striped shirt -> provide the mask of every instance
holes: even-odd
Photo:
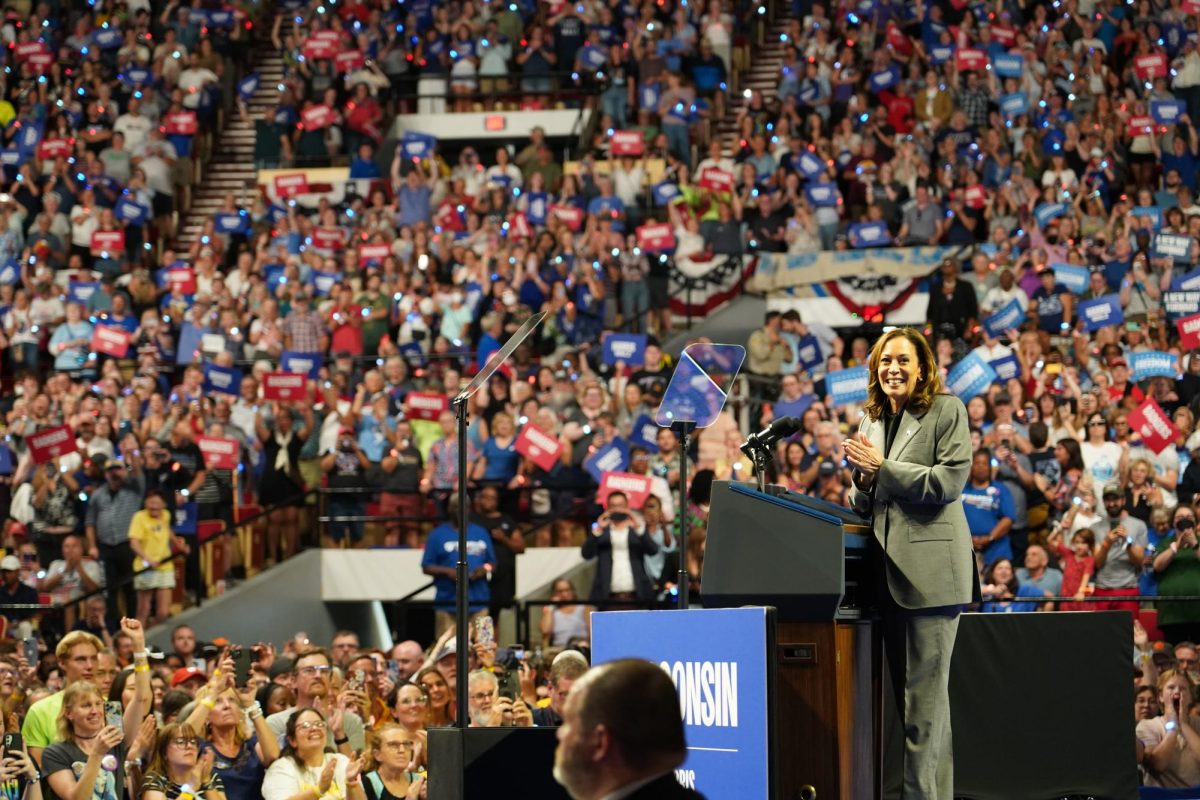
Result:
[[[117,491],[113,492],[107,483],[103,484],[94,491],[89,499],[85,524],[95,527],[97,542],[107,545],[118,545],[127,542],[130,525],[135,514],[142,508],[144,492],[142,476],[130,473]]]

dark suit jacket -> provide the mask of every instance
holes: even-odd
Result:
[[[608,599],[611,593],[612,557],[611,528],[606,526],[599,534],[587,536],[581,548],[582,556],[586,559],[598,558],[596,573],[590,596],[591,602],[598,603]],[[629,558],[635,586],[635,593],[639,601],[648,602],[653,599],[653,587],[645,571],[643,556],[657,554],[658,546],[641,529],[631,528],[628,539]]]
[[[669,773],[655,780],[628,796],[627,800],[704,800],[704,796],[693,790],[681,786],[675,779],[673,773]]]

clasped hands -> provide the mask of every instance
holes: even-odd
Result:
[[[847,460],[868,480],[873,480],[884,460],[882,452],[868,439],[865,433],[860,431],[843,443]]]

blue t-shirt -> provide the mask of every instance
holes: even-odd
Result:
[[[456,568],[458,556],[458,533],[456,527],[448,523],[437,526],[429,535],[422,560],[422,567],[432,566]],[[469,524],[467,531],[467,569],[471,572],[486,564],[496,564],[496,558],[489,532],[477,524]],[[455,581],[445,576],[434,576],[435,594],[434,608],[439,611],[453,612],[455,607]],[[486,577],[470,579],[468,586],[469,611],[473,612],[485,609],[490,599],[490,589]]]
[[[519,462],[520,456],[515,449],[515,437],[507,447],[500,447],[493,436],[485,441],[482,448],[481,455],[486,460],[486,464],[483,477],[483,481],[501,481],[506,482],[512,479],[516,474]]]
[[[1061,295],[1071,293],[1065,286],[1056,283],[1052,291],[1048,291],[1040,284],[1031,297],[1031,299],[1037,301],[1037,312],[1039,329],[1048,333],[1057,334],[1061,332],[1061,325],[1064,321],[1064,310]]]
[[[987,601],[980,605],[980,611],[984,613],[1015,613],[1034,612],[1038,610],[1039,604],[1031,602]],[[1020,586],[1015,594],[1015,598],[1030,597],[1037,598],[1044,597],[1044,593],[1035,586]]]
[[[987,536],[1002,518],[1015,519],[1015,506],[1010,491],[1002,483],[994,482],[983,488],[978,488],[970,483],[963,489],[962,500],[971,536]],[[1002,558],[1012,559],[1011,542],[1007,534],[983,548],[984,565],[990,565]]]
[[[260,800],[262,793],[262,786],[266,770],[256,753],[257,736],[255,735],[242,743],[239,753],[234,758],[228,758],[215,750],[210,743],[205,743],[204,749],[214,751],[213,771],[221,778],[227,800]]]

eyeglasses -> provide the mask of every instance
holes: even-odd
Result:
[[[478,703],[482,702],[493,697],[493,692],[478,692],[470,695],[471,699]]]
[[[1103,421],[1092,421],[1088,423],[1088,427],[1105,427],[1107,424]]]
[[[199,739],[194,737],[177,737],[171,739],[171,743],[180,748],[197,747],[199,746]]]
[[[397,752],[408,750],[410,751],[414,749],[414,743],[411,741],[396,741],[381,743],[380,748]]]
[[[323,730],[327,727],[325,721],[321,720],[311,720],[309,721],[301,722],[297,723],[296,728],[299,730]]]
[[[323,676],[331,673],[333,669],[329,666],[306,666],[299,669],[298,674],[310,677],[319,675]]]

